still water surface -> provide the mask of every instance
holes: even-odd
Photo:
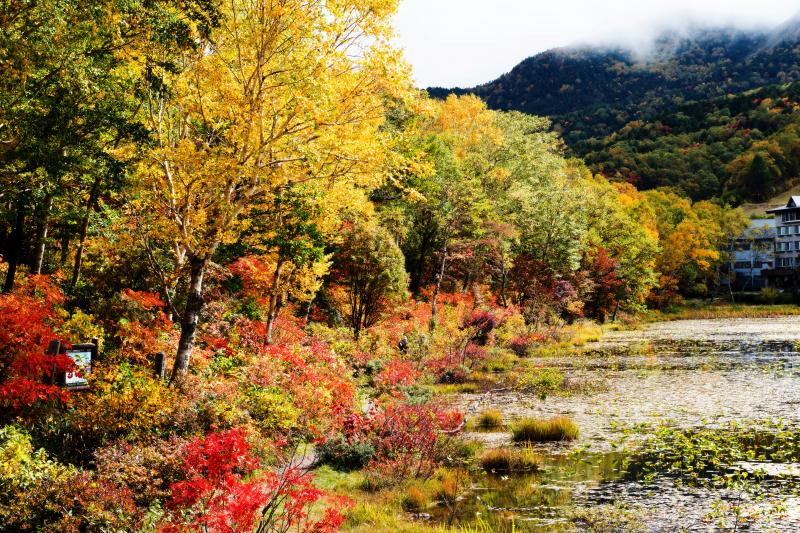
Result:
[[[680,428],[712,427],[732,421],[783,420],[800,428],[800,316],[771,319],[697,320],[654,324],[637,331],[610,333],[580,356],[541,359],[534,364],[561,369],[571,383],[587,385],[592,392],[552,396],[545,399],[506,390],[484,395],[463,395],[459,400],[461,407],[476,413],[489,408],[500,409],[507,421],[518,417],[568,415],[581,427],[581,438],[572,444],[539,445],[545,470],[533,474],[502,476],[480,475],[473,480],[473,494],[457,511],[463,520],[480,513],[508,526],[513,520],[516,530],[550,531],[574,527],[567,517],[576,509],[614,503],[635,511],[642,518],[636,522],[648,531],[717,531],[707,518],[716,502],[729,501],[738,495],[725,491],[682,487],[665,477],[647,484],[625,477],[625,449],[635,449],[637,441],[646,438],[651,428],[664,423]],[[765,523],[749,526],[751,531],[800,531],[800,500],[792,494],[800,484],[793,480],[763,485],[767,501],[782,501],[787,509]],[[472,434],[490,446],[509,444],[508,432]]]

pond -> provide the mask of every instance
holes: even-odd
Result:
[[[646,482],[631,475],[627,459],[662,425],[681,430],[725,428],[733,421],[756,426],[762,421],[784,421],[789,428],[800,428],[800,316],[769,319],[695,320],[653,324],[641,330],[608,333],[600,343],[585,347],[584,354],[536,360],[534,365],[559,368],[570,382],[592,384],[591,392],[541,397],[510,390],[460,395],[458,405],[473,415],[489,408],[500,410],[506,420],[527,417],[547,418],[558,415],[570,416],[582,430],[578,441],[535,446],[542,460],[542,470],[536,473],[500,475],[481,474],[473,476],[470,494],[455,510],[455,521],[486,517],[496,529],[524,531],[550,531],[575,527],[576,516],[604,509],[611,515],[629,513],[629,523],[646,531],[713,531],[739,521],[730,517],[741,511],[754,519],[745,524],[749,531],[800,531],[800,501],[795,494],[800,485],[794,477],[759,481],[757,495],[737,489],[686,485],[680,478],[656,475]],[[508,432],[482,432],[467,435],[491,447],[511,444]],[[629,529],[610,521],[609,530]]]

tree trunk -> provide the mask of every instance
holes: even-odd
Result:
[[[8,264],[8,268],[2,292],[7,293],[11,292],[13,288],[22,245],[25,216],[24,202],[20,200],[17,205],[17,211],[14,226],[10,235],[8,250],[10,255],[6,259]]]
[[[68,262],[70,236],[69,232],[68,227],[64,226],[63,232],[61,236],[60,243],[60,264],[62,267],[66,266],[67,260]]]
[[[449,235],[446,233],[441,251],[442,255],[439,271],[436,276],[434,290],[432,298],[431,311],[430,330],[432,333],[436,326],[437,301],[442,281],[446,268],[446,264],[448,245]]]
[[[410,289],[413,297],[415,298],[419,296],[420,291],[422,284],[422,279],[424,274],[425,260],[429,250],[431,237],[429,232],[426,230],[423,234],[418,251],[416,264],[414,266],[411,272],[411,278]]]
[[[84,245],[88,232],[91,211],[98,199],[100,186],[102,177],[97,176],[93,184],[89,199],[86,205],[85,214],[81,226],[79,237],[79,242],[76,251],[72,277],[70,286],[75,287],[80,277],[82,265]]]
[[[190,358],[195,339],[199,316],[204,304],[202,293],[204,275],[208,260],[207,257],[190,256],[189,261],[191,271],[187,299],[181,319],[181,333],[170,382],[182,381],[188,371]]]
[[[272,337],[274,326],[276,320],[282,304],[282,296],[278,294],[280,283],[280,279],[282,272],[285,263],[283,259],[279,259],[276,267],[271,286],[268,309],[267,326],[267,332],[266,343],[269,344],[272,342]]]
[[[503,260],[501,280],[500,295],[503,308],[504,307],[508,307],[507,297],[506,296],[506,289],[508,274],[508,270],[505,265],[505,263]]]
[[[32,267],[32,272],[36,274],[41,274],[44,260],[48,230],[50,213],[52,205],[52,195],[48,195],[45,199],[39,219],[35,241],[34,260]]]

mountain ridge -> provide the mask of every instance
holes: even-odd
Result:
[[[643,54],[622,45],[579,45],[551,49],[525,59],[508,72],[494,80],[471,88],[428,88],[430,96],[441,98],[449,94],[475,94],[483,98],[492,109],[513,110],[551,117],[556,130],[564,134],[565,140],[572,146],[585,139],[610,135],[632,120],[646,120],[688,102],[715,98],[767,85],[800,80],[800,14],[778,27],[766,30],[744,30],[732,28],[702,28],[684,32],[668,30],[654,38],[653,49]]]

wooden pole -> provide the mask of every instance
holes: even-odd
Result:
[[[94,348],[91,348],[91,366],[92,372],[94,372],[96,363],[100,362],[99,361],[99,338],[95,337],[90,340]]]
[[[156,378],[163,380],[166,376],[166,358],[164,352],[159,352],[155,355],[154,366],[154,374]]]
[[[66,379],[66,372],[56,372],[56,368],[54,366],[48,381],[60,386],[64,386]],[[58,340],[55,339],[50,341],[46,353],[51,356],[55,356],[61,354],[62,343]]]

